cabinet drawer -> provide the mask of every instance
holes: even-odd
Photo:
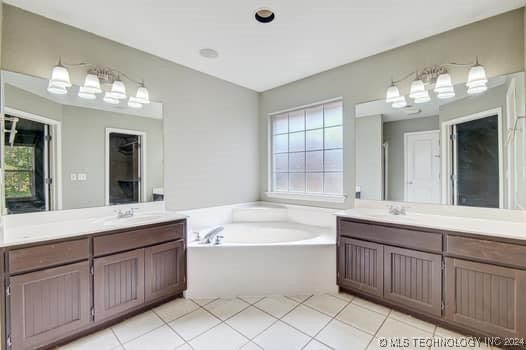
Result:
[[[458,236],[448,235],[447,240],[447,253],[453,255],[470,258],[475,258],[481,260],[503,264],[516,265],[514,266],[526,267],[526,246],[478,239]]]
[[[98,256],[142,247],[164,242],[184,238],[184,223],[180,222],[146,228],[132,229],[126,232],[110,234],[96,237],[93,239],[94,251],[94,255]]]
[[[36,246],[8,251],[8,267],[9,273],[14,273],[31,270],[35,270],[51,266],[87,259],[89,255],[89,243],[88,238],[71,241],[61,242],[57,243],[40,245]]]
[[[339,224],[339,233],[345,236],[383,243],[389,245],[400,246],[428,251],[432,251],[441,253],[442,249],[442,234],[395,227],[390,227],[373,224],[369,224],[349,221],[340,219]]]

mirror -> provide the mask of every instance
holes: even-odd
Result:
[[[455,85],[456,96],[448,99],[438,99],[434,94],[429,102],[396,109],[383,100],[356,105],[356,198],[364,199],[512,209],[526,209],[526,129],[524,89],[524,72],[514,74],[489,79],[487,92],[477,95],[467,95],[465,84]]]
[[[66,209],[71,209],[163,200],[163,120],[161,103],[152,102],[139,109],[129,107],[125,100],[114,105],[103,102],[100,94],[93,101],[78,97],[79,87],[73,85],[65,95],[50,94],[47,90],[49,80],[12,72],[2,71],[3,114],[2,169],[2,214],[14,214]]]

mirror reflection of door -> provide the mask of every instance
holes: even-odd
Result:
[[[465,206],[499,208],[501,204],[499,157],[499,129],[498,116],[494,115],[452,125],[453,159],[453,187],[455,204]]]
[[[123,131],[114,131],[108,130],[107,135],[108,154],[107,158],[108,161],[107,166],[109,170],[108,175],[108,204],[112,205],[134,203],[142,201],[143,162],[142,155],[143,134],[139,133],[127,133]]]
[[[405,143],[405,201],[427,203],[440,203],[441,198],[440,187],[440,156],[439,129],[431,131],[404,133]]]
[[[26,213],[50,210],[52,205],[51,201],[52,181],[50,175],[50,126],[44,123],[10,115],[6,115],[4,120],[5,124],[4,151],[4,181],[5,207],[8,214]]]

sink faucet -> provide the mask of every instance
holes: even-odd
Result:
[[[203,242],[206,244],[210,244],[218,234],[224,230],[224,227],[222,226],[218,226],[207,233],[203,238]]]
[[[123,211],[122,209],[115,210],[118,219],[133,217],[134,216],[134,212],[140,208],[130,208],[128,209]]]
[[[389,208],[389,213],[393,215],[406,215],[408,207],[402,206],[398,206],[390,205]]]

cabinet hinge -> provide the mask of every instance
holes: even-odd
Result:
[[[441,262],[441,269],[444,270],[445,270],[446,266],[445,262],[443,259]]]
[[[445,303],[442,299],[441,304],[441,310],[444,311],[445,309]]]
[[[12,346],[12,341],[10,336],[8,336],[7,339],[7,346],[10,347]]]
[[[11,294],[11,290],[10,286],[7,286],[6,289],[6,296],[10,296]]]
[[[91,320],[94,321],[95,319],[95,312],[94,307],[92,307],[90,308],[90,312]]]
[[[90,266],[90,274],[93,275],[94,275],[94,267],[92,263]]]

